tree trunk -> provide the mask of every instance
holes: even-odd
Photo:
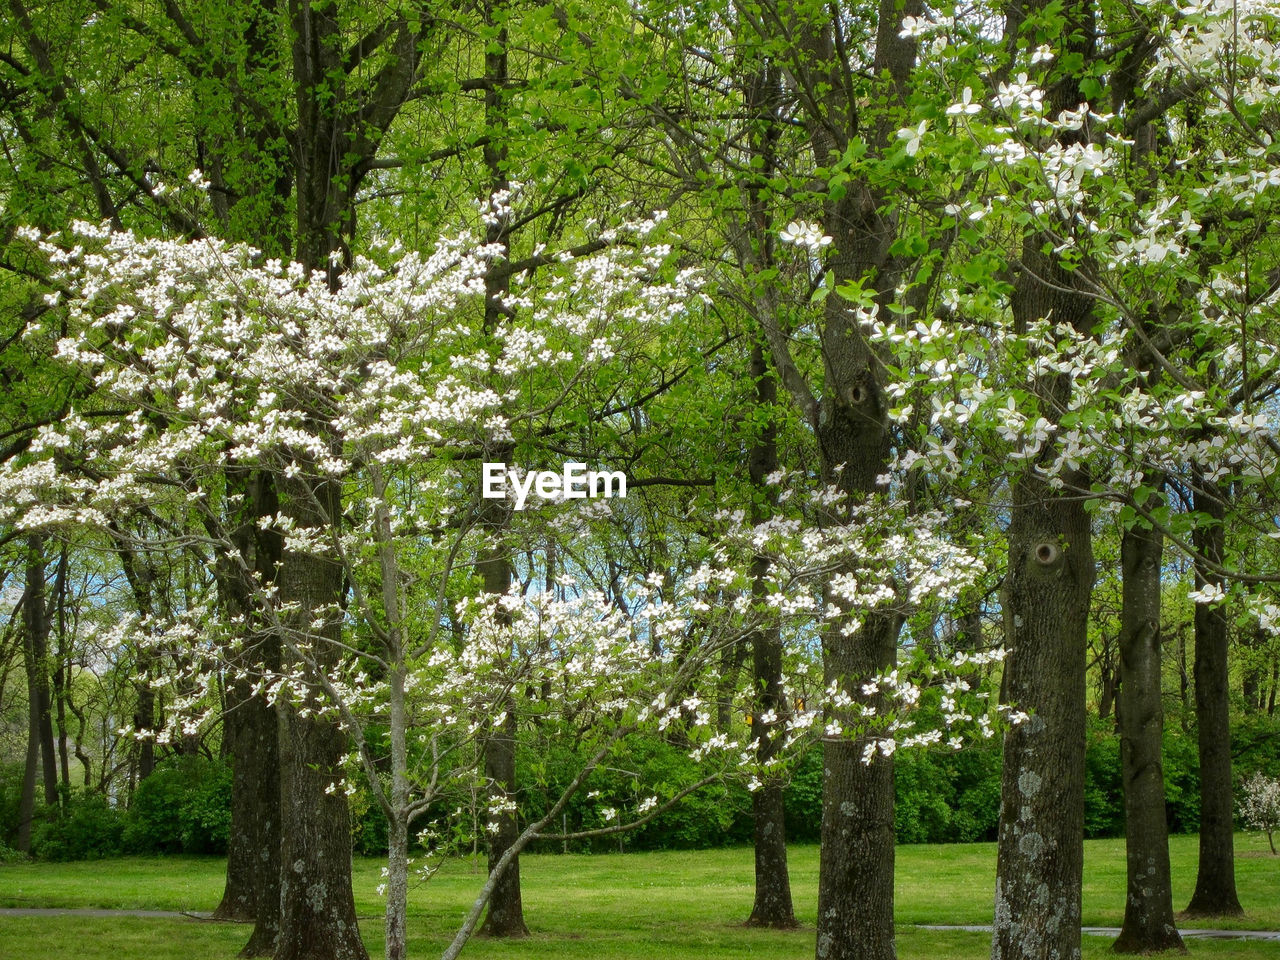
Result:
[[[863,763],[861,745],[846,738],[831,738],[823,743],[824,772],[818,903],[817,960],[893,960],[895,953],[893,933],[894,880],[894,795],[892,758],[878,756],[869,764]],[[855,701],[867,702],[860,689],[863,680],[888,668],[895,658],[900,621],[894,616],[870,614],[852,642],[836,629],[824,633],[824,681],[829,684],[836,679]]]
[[[1006,669],[1008,699],[1014,709],[1030,713],[1029,718],[1008,730],[1004,743],[992,960],[1080,956],[1085,724],[1085,672],[1087,613],[1094,576],[1088,515],[1079,500],[1055,495],[1044,482],[1028,474],[1017,483],[1009,543],[1009,568],[1006,581],[1006,634],[1012,643]]]
[[[275,708],[250,692],[248,680],[238,679],[228,686],[224,731],[232,761],[231,820],[228,839],[228,858],[223,897],[212,916],[224,920],[255,921],[255,929],[241,955],[246,957],[272,954],[279,929],[280,893],[280,841],[279,730]]]
[[[60,548],[55,578],[54,598],[57,614],[57,649],[54,656],[55,667],[52,679],[52,688],[57,714],[57,755],[61,786],[66,795],[70,797],[69,740],[67,718],[67,706],[71,693],[71,679],[69,641],[66,613],[67,582],[69,561],[69,549],[65,543]]]
[[[1126,529],[1121,544],[1122,587],[1119,706],[1122,775],[1126,821],[1127,888],[1123,926],[1113,948],[1116,952],[1144,954],[1169,950],[1186,951],[1174,920],[1162,760],[1163,711],[1161,673],[1161,573],[1163,537],[1157,530]]]
[[[50,627],[45,572],[44,537],[38,533],[28,536],[28,554],[26,566],[26,588],[23,605],[31,736],[37,741],[45,804],[56,809],[59,800],[57,759],[53,731],[49,663],[49,645]]]
[[[408,832],[405,815],[389,817],[388,832],[388,851],[387,904],[385,915],[385,960],[404,960],[407,956],[407,937],[406,924],[408,881]]]
[[[39,740],[33,712],[28,710],[28,739],[23,778],[21,787],[16,845],[16,849],[25,853],[30,853],[35,809],[35,798],[39,758]]]
[[[223,718],[223,750],[232,763],[231,814],[228,835],[227,863],[223,896],[212,915],[214,919],[245,922],[258,920],[255,897],[259,850],[256,843],[255,817],[259,811],[253,802],[255,787],[246,741],[251,733],[251,718],[246,715],[252,707],[248,681],[240,677],[227,685]],[[246,947],[243,956],[268,955],[274,948],[274,931],[265,950],[261,944],[255,944],[252,952]],[[269,821],[277,822],[277,816],[268,814]]]
[[[490,731],[483,748],[486,779],[489,785],[489,803],[503,803],[514,800],[517,720],[514,701],[507,700],[504,723]],[[523,916],[518,856],[511,862],[494,887],[480,935],[492,937],[523,937],[529,935]],[[504,596],[511,584],[511,567],[504,545],[500,541],[483,552],[476,565],[481,575],[485,593]],[[498,829],[488,836],[488,869],[492,873],[508,849],[520,835],[516,811],[504,811],[496,815],[490,814],[488,820],[496,821]]]
[[[241,955],[247,957],[273,954],[281,927],[281,811],[279,719],[276,708],[253,690],[253,678],[262,671],[275,672],[281,669],[281,639],[261,626],[262,614],[243,575],[251,570],[265,588],[275,584],[283,548],[279,534],[260,525],[259,518],[274,516],[280,508],[275,486],[269,475],[229,469],[227,476],[228,490],[239,496],[230,536],[241,563],[226,559],[216,572],[220,600],[228,616],[241,618],[245,648],[232,659],[235,674],[225,688],[224,747],[231,756],[233,774],[227,869],[223,897],[214,914],[218,919],[255,920],[255,928]]]
[[[280,930],[274,960],[367,960],[368,955],[359,934],[351,882],[351,831],[348,806],[344,790],[331,788],[344,780],[345,737],[331,718],[303,714],[297,705],[283,703],[279,708],[280,734],[280,772],[282,817]],[[291,580],[286,564],[285,581]]]
[[[1194,681],[1201,792],[1201,812],[1198,871],[1195,889],[1185,913],[1194,916],[1235,916],[1243,913],[1236,890],[1233,845],[1233,808],[1230,737],[1228,631],[1225,604],[1197,604],[1194,615]],[[1201,516],[1192,535],[1197,554],[1210,562],[1222,564],[1225,544],[1225,504],[1220,490],[1197,474],[1194,507]],[[1194,570],[1197,589],[1209,584],[1223,585],[1223,579],[1198,561]]]
[[[1075,489],[1089,484],[1077,470],[1062,477],[1067,489],[1055,489],[1029,462],[1013,481],[1004,600],[1007,657],[1002,700],[1030,717],[1010,728],[1004,738],[992,960],[1025,960],[1054,957],[1069,960],[1081,956],[1081,913],[1087,636],[1089,607],[1095,578],[1090,517]],[[1090,333],[1092,300],[1074,292],[1075,280],[1042,234],[1024,237],[1021,262],[1011,304],[1016,335],[1024,336],[1032,323],[1048,318],[1086,334]],[[1090,63],[1094,54],[1093,7],[1081,0],[1063,7],[1065,48]],[[1069,407],[1072,386],[1069,376],[1054,374],[1037,377],[1029,385],[1042,398],[1041,412],[1050,419]],[[1062,71],[1046,93],[1050,116],[1085,102],[1078,74]],[[1036,41],[1018,33],[1023,17],[1034,12],[1017,3],[1009,8],[1006,32],[1010,44]],[[1081,140],[1080,132],[1065,132],[1058,137],[1064,146]],[[1052,450],[1041,450],[1037,460],[1051,463]]]
[[[332,713],[323,713],[324,699],[312,680],[298,702],[281,701],[278,705],[281,815],[280,929],[274,960],[368,960],[358,929],[351,880],[351,832],[346,792],[337,786],[345,781],[343,765],[347,742]],[[305,676],[327,672],[339,658],[334,644],[341,632],[342,567],[333,558],[285,550],[279,576],[281,604],[298,604],[290,624],[309,639],[309,650],[293,649],[282,655],[284,666],[302,665]],[[282,509],[299,528],[329,528],[341,521],[338,483],[312,476],[283,481]]]
[[[751,797],[754,826],[755,895],[748,925],[790,929],[796,926],[788,872],[783,791],[779,778],[762,773],[763,783]],[[782,685],[782,644],[779,630],[772,628],[756,631],[751,638],[754,701],[751,721],[752,737],[758,741],[757,760],[763,766],[777,753],[778,745],[776,732],[790,712]],[[749,476],[764,500],[772,499],[765,478],[778,468],[776,426],[769,410],[777,400],[776,383],[770,375],[761,343],[752,348],[749,371],[756,388],[756,405],[769,416],[763,431],[749,454]],[[768,592],[764,579],[769,565],[763,557],[753,560],[753,592],[758,601]],[[765,724],[760,717],[771,711],[779,717],[773,725]],[[759,508],[754,519],[764,520]]]
[[[489,0],[485,6],[486,22],[497,31],[485,51],[485,77],[489,82],[484,95],[485,128],[489,136],[483,148],[483,157],[492,192],[509,190],[506,143],[509,125],[504,93],[508,79],[508,31],[505,25],[505,0]],[[504,723],[490,732],[484,744],[485,775],[489,785],[490,801],[510,802],[515,800],[517,715],[515,701],[512,697],[504,704],[495,704],[493,709],[505,712]],[[494,886],[481,932],[482,936],[519,938],[529,935],[523,916],[519,861],[515,857]],[[498,542],[482,554],[477,563],[486,594],[504,595],[511,586],[511,564],[500,536],[509,516],[500,501],[490,501],[495,505],[490,516]],[[517,813],[504,811],[495,817],[498,828],[488,839],[488,868],[491,874],[520,834]],[[492,335],[501,321],[500,306],[508,291],[509,280],[486,277],[484,328],[487,335]],[[486,243],[508,243],[507,224],[501,217],[486,227]]]

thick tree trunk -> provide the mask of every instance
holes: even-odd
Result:
[[[528,930],[524,922],[518,857],[513,859],[493,888],[486,917],[480,932],[482,936],[515,938],[527,936]],[[484,753],[486,778],[490,785],[490,802],[514,800],[516,728],[514,704],[509,703],[504,723],[492,732],[486,741]],[[498,831],[490,835],[488,850],[488,870],[493,873],[502,857],[515,842],[520,833],[516,812],[501,812],[496,818]]]
[[[273,954],[280,924],[281,837],[279,724],[276,709],[260,696],[251,695],[247,682],[239,681],[228,690],[228,711],[224,723],[224,735],[230,739],[233,775],[227,869],[223,897],[214,914],[217,919],[255,921],[255,928],[241,955],[247,957]],[[267,639],[258,645],[260,653],[266,645],[279,646]],[[278,668],[278,651],[273,658]]]
[[[486,779],[489,785],[489,803],[505,803],[514,800],[517,720],[514,701],[505,703],[505,719],[501,725],[491,730],[483,748]],[[484,922],[479,934],[491,937],[523,937],[529,934],[523,915],[518,856],[510,863],[493,888]],[[500,542],[483,552],[476,565],[481,575],[485,593],[504,596],[511,584],[511,567],[504,545]],[[504,855],[520,835],[517,812],[504,811],[487,819],[496,822],[498,829],[488,835],[488,870],[492,873]],[[501,518],[496,518],[499,525],[505,521]]]
[[[255,928],[241,955],[248,957],[274,953],[281,920],[281,851],[280,728],[276,708],[261,694],[253,693],[254,680],[262,671],[275,672],[281,668],[281,638],[260,628],[261,612],[243,573],[251,570],[265,587],[274,584],[282,553],[281,537],[275,531],[262,528],[259,519],[277,514],[279,502],[274,483],[264,474],[233,470],[227,476],[228,489],[239,495],[239,515],[230,535],[241,561],[221,563],[217,580],[221,601],[229,616],[243,618],[244,648],[232,661],[238,672],[227,685],[224,719],[224,746],[231,755],[233,775],[227,870],[223,897],[214,915],[219,919],[255,920]]]
[[[788,870],[783,792],[779,779],[764,774],[762,786],[753,794],[755,893],[748,925],[781,928],[796,927]],[[754,700],[751,725],[753,738],[758,741],[757,759],[763,766],[778,752],[777,731],[790,712],[782,685],[782,641],[777,629],[759,630],[750,638]],[[776,427],[771,416],[749,455],[749,477],[764,500],[772,500],[766,477],[778,468]],[[756,388],[756,406],[767,412],[777,400],[777,386],[767,367],[763,345],[758,342],[752,349],[749,371]],[[753,562],[753,592],[759,601],[767,591],[765,580],[769,563],[762,557]],[[779,718],[773,725],[765,724],[760,718],[771,711]],[[755,520],[765,519],[758,509]]]
[[[824,768],[816,960],[893,960],[896,954],[893,933],[894,882],[894,795],[892,758],[877,757],[869,764],[863,763],[860,744],[840,737],[823,741]],[[824,681],[837,681],[856,701],[867,701],[860,689],[865,679],[888,668],[895,659],[900,620],[893,615],[871,614],[854,638],[843,637],[838,628],[824,634]]]
[[[1079,500],[1058,496],[1036,477],[1025,477],[1016,485],[1006,590],[1006,633],[1012,644],[1006,667],[1007,695],[1012,706],[1031,715],[1007,732],[1004,743],[992,960],[1029,960],[1033,958],[1079,958],[1080,952],[1085,725],[1085,671],[1087,615],[1094,575],[1088,515]]]
[[[251,695],[245,682],[237,683],[228,697],[227,735],[232,737],[233,763],[232,811],[228,848],[228,864],[223,898],[214,915],[220,919],[255,920],[253,931],[240,956],[269,956],[275,952],[281,926],[282,836],[280,722],[276,708],[259,695]],[[280,646],[278,638],[265,635],[250,651],[255,663],[272,670],[280,668]]]
[[[1079,472],[1063,475],[1067,489],[1056,489],[1029,462],[1012,483],[1008,563],[1003,599],[1007,656],[1002,700],[1030,716],[1009,729],[1004,738],[992,960],[1077,959],[1081,956],[1081,912],[1087,636],[1089,606],[1095,578],[1090,518],[1073,487],[1088,486]],[[1076,280],[1041,234],[1025,236],[1020,267],[1011,304],[1016,335],[1025,335],[1032,323],[1047,319],[1090,333],[1092,300],[1073,292]],[[1093,9],[1087,2],[1069,2],[1063,9],[1066,50],[1090,62],[1094,54]],[[1069,406],[1072,385],[1069,376],[1054,374],[1037,377],[1029,385],[1041,397],[1042,414],[1051,419]],[[1062,71],[1046,93],[1050,116],[1084,102],[1078,74]],[[1009,9],[1006,31],[1010,45],[1037,41],[1019,31],[1031,11],[1019,3]],[[1077,131],[1059,135],[1064,146],[1082,137]],[[1052,462],[1052,449],[1039,451],[1039,463]]]
[[[343,761],[347,740],[331,718],[303,714],[296,705],[287,704],[280,707],[280,758],[283,841],[281,848],[281,924],[274,960],[367,960],[368,955],[359,934],[351,882],[351,828],[345,792],[330,788],[344,779]]]
[[[223,750],[232,762],[231,813],[228,835],[227,862],[223,896],[212,915],[215,920],[256,921],[258,917],[254,895],[258,870],[255,822],[257,807],[252,802],[255,785],[252,778],[251,761],[246,749],[251,719],[246,715],[250,707],[251,694],[246,680],[238,679],[227,685],[223,719]],[[255,944],[253,952],[245,951],[244,956],[255,956],[268,953],[275,947],[272,935],[269,950]],[[269,819],[278,823],[278,817],[272,813]]]
[[[1194,916],[1234,916],[1243,913],[1236,889],[1233,846],[1233,808],[1231,762],[1229,696],[1228,629],[1225,604],[1196,604],[1194,627],[1194,680],[1201,793],[1201,812],[1198,871],[1195,889],[1186,912]],[[1225,503],[1218,488],[1197,475],[1194,505],[1201,518],[1193,534],[1197,554],[1213,563],[1222,564],[1225,544]],[[1209,584],[1223,586],[1223,579],[1198,561],[1194,570],[1197,589]]]
[[[274,960],[368,960],[356,920],[351,879],[351,827],[345,790],[334,788],[345,780],[343,761],[348,743],[332,714],[324,712],[324,698],[312,681],[299,702],[281,702],[276,706],[279,719],[281,823],[280,928]],[[278,589],[282,605],[298,604],[290,622],[295,631],[307,637],[306,649],[286,648],[281,657],[285,668],[301,666],[306,677],[329,671],[339,657],[333,644],[341,633],[342,567],[329,557],[284,550]],[[301,529],[328,528],[341,521],[340,492],[335,482],[311,477],[284,481],[281,498],[283,511]],[[316,629],[317,618],[325,623]]]
[[[1171,950],[1186,951],[1174,920],[1162,760],[1163,711],[1161,673],[1161,571],[1164,538],[1158,531],[1133,529],[1124,532],[1121,548],[1122,591],[1119,706],[1122,775],[1126,820],[1127,888],[1123,926],[1113,948],[1116,952],[1141,954]]]

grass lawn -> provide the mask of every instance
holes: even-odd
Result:
[[[791,849],[793,888],[802,930],[783,933],[745,929],[740,924],[749,911],[752,894],[751,849],[611,855],[530,856],[521,858],[525,911],[534,935],[522,942],[472,942],[465,955],[475,958],[616,960],[648,958],[812,958],[818,849],[808,846]],[[68,864],[29,864],[0,866],[0,906],[110,907],[207,911],[215,906],[223,886],[221,860],[165,857]],[[983,960],[990,954],[988,935],[915,930],[914,923],[983,923],[990,922],[995,852],[993,844],[900,847],[896,863],[900,958]],[[36,960],[59,957],[112,960],[231,960],[248,935],[245,926],[150,918],[5,917],[0,918],[0,960]],[[410,953],[421,958],[439,955],[481,880],[468,860],[451,864],[426,886],[413,890],[410,902]],[[1237,881],[1247,916],[1216,926],[1280,930],[1280,859],[1267,855],[1265,838],[1237,836]],[[1122,839],[1086,843],[1084,919],[1087,925],[1118,925],[1123,911],[1124,864]],[[378,860],[356,861],[356,902],[370,951],[381,952]],[[1191,942],[1192,957],[1280,960],[1280,943]],[[1196,837],[1174,837],[1172,843],[1176,907],[1185,906],[1195,879]],[[1085,937],[1085,957],[1110,956],[1108,938]]]

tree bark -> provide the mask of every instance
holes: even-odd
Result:
[[[1088,613],[1095,576],[1089,515],[1074,488],[1089,486],[1077,470],[1062,477],[1067,489],[1056,489],[1029,462],[1013,480],[1004,604],[1007,657],[1002,700],[1030,716],[1009,729],[1004,738],[992,960],[1030,960],[1037,957],[1076,960],[1081,956],[1081,910],[1087,638]],[[1032,323],[1047,318],[1087,335],[1092,321],[1091,299],[1074,292],[1076,282],[1042,235],[1026,235],[1012,305],[1015,334],[1024,335]],[[1091,5],[1082,0],[1064,7],[1066,50],[1092,61],[1095,36]],[[1035,378],[1030,385],[1040,398],[1042,415],[1051,420],[1068,407],[1072,386],[1068,376],[1055,374]],[[1046,97],[1050,116],[1084,102],[1078,75],[1064,72],[1055,77]],[[1010,47],[1037,39],[1019,35],[1026,7],[1013,3],[1007,12],[1006,33]],[[1081,135],[1069,131],[1059,136],[1064,146]],[[1049,448],[1037,454],[1042,462],[1053,456]]]
[[[32,711],[28,710],[28,738],[23,777],[20,795],[18,825],[16,840],[16,849],[25,853],[30,853],[35,811],[35,799],[39,760],[39,737]]]
[[[482,152],[491,191],[495,193],[511,188],[506,166],[508,121],[504,92],[509,76],[507,27],[501,25],[504,0],[491,0],[485,4],[486,22],[497,30],[485,53],[485,76],[488,82],[484,98],[485,129],[489,135]],[[495,704],[493,708],[506,714],[502,723],[490,731],[484,745],[484,765],[491,803],[515,801],[517,712],[514,697],[503,704]],[[529,935],[523,915],[519,860],[514,857],[494,886],[481,932],[482,936],[518,938]],[[496,544],[483,552],[476,563],[486,594],[505,595],[512,583],[511,564],[501,537],[509,516],[500,501],[495,501],[488,518],[495,530]],[[495,817],[498,829],[488,837],[488,868],[491,874],[520,835],[517,812],[502,812]],[[508,278],[485,277],[485,335],[492,335],[502,319],[500,308],[509,288]],[[486,243],[508,243],[507,224],[502,217],[486,227]]]
[[[1185,913],[1194,916],[1235,916],[1243,913],[1236,889],[1233,846],[1233,811],[1229,698],[1228,629],[1225,604],[1196,604],[1194,616],[1194,682],[1201,792],[1201,814],[1196,887]],[[1223,586],[1224,580],[1207,568],[1203,560],[1221,565],[1225,548],[1225,504],[1222,491],[1199,475],[1195,477],[1194,508],[1202,516],[1192,535],[1198,558],[1194,568],[1197,589],[1209,584]]]
[[[334,717],[324,712],[324,698],[312,683],[297,702],[281,702],[276,706],[279,719],[281,820],[280,929],[274,960],[367,960],[368,954],[359,935],[351,881],[351,828],[345,791],[335,787],[345,781],[343,765],[347,742]],[[333,558],[286,550],[280,573],[280,601],[299,606],[289,623],[310,649],[297,648],[283,657],[286,669],[301,659],[305,673],[329,671],[338,658],[332,643],[339,638],[342,568]],[[330,527],[341,519],[338,484],[333,481],[304,476],[284,481],[282,508],[299,528]],[[324,625],[316,630],[315,620],[324,619]]]
[[[32,534],[27,539],[26,586],[23,607],[31,735],[38,744],[39,763],[45,803],[52,808],[57,808],[59,800],[57,759],[53,732],[49,661],[50,615],[45,574],[44,535]]]
[[[863,764],[860,744],[845,738],[825,739],[816,960],[895,960],[894,919],[894,795],[892,758],[882,757]],[[821,338],[825,390],[816,407],[815,428],[822,479],[861,502],[879,490],[878,478],[889,461],[888,400],[884,392],[882,368],[850,307],[837,296],[827,297]],[[822,226],[834,238],[828,260],[835,286],[874,277],[875,300],[886,316],[908,264],[889,252],[897,235],[896,220],[884,211],[891,199],[872,184],[854,182],[843,197],[827,199]],[[840,617],[823,630],[824,681],[837,683],[855,702],[865,702],[861,684],[895,664],[901,621],[899,614],[872,611],[852,636],[845,635]],[[922,13],[920,0],[884,0],[879,4],[872,75],[884,84],[873,96],[884,99],[870,134],[877,150],[892,141],[909,96],[909,78],[916,61],[916,42],[899,34],[902,17]],[[866,135],[858,129],[859,93],[844,81],[851,64],[842,61],[841,45],[829,25],[809,37],[810,53],[828,73],[815,70],[815,86],[831,88],[825,99],[826,116],[810,116],[809,134],[818,163],[842,154],[853,138]],[[775,345],[775,368],[784,373]],[[857,721],[845,716],[846,726],[856,728]]]
[[[503,722],[490,731],[483,748],[486,779],[489,785],[489,803],[514,801],[517,721],[514,702],[509,700],[505,705],[495,705],[495,710],[505,707]],[[529,931],[524,921],[518,856],[511,860],[493,888],[486,917],[480,931],[481,936],[517,938],[527,936]],[[481,575],[485,592],[494,595],[505,595],[511,584],[511,566],[504,546],[500,541],[483,552],[476,565]],[[488,835],[488,868],[491,874],[520,835],[516,811],[504,811],[488,818],[497,822],[497,830]],[[506,520],[499,518],[497,522],[502,525]]]
[[[780,780],[764,771],[762,784],[753,795],[755,886],[754,901],[747,925],[790,929],[796,926],[788,872],[783,791]],[[757,630],[751,638],[753,690],[755,694],[751,720],[752,736],[759,743],[756,760],[763,766],[775,756],[779,746],[776,732],[790,713],[782,685],[782,643],[778,628]],[[778,469],[776,424],[771,416],[749,454],[749,476],[762,499],[771,499],[765,477]],[[756,405],[767,412],[777,401],[777,386],[769,372],[762,344],[756,343],[750,357],[750,373],[756,389]],[[767,591],[765,580],[769,564],[764,557],[753,560],[753,592],[759,601]],[[778,719],[772,724],[765,724],[761,716],[772,711]],[[757,507],[756,521],[764,519]]]
[[[1025,475],[1016,486],[1006,590],[1006,634],[1012,642],[1006,668],[1008,702],[1031,715],[1005,734],[992,955],[995,960],[1080,956],[1085,724],[1085,672],[1087,611],[1094,578],[1089,519],[1080,501],[1053,495],[1039,479]]]
[[[70,796],[69,745],[68,723],[66,718],[68,701],[71,695],[71,679],[69,641],[66,613],[67,583],[69,560],[69,547],[64,543],[60,550],[56,569],[54,589],[54,603],[57,613],[57,631],[58,643],[54,658],[55,667],[52,679],[52,691],[57,713],[57,755],[61,786],[66,795]]]
[[[1119,722],[1121,735],[1121,760],[1126,822],[1127,889],[1123,925],[1113,948],[1116,952],[1144,954],[1169,950],[1186,951],[1174,920],[1162,760],[1163,711],[1161,673],[1161,570],[1164,540],[1160,531],[1134,528],[1124,531],[1121,547],[1122,591],[1120,646]]]
[[[266,473],[232,470],[227,473],[228,490],[241,496],[231,537],[240,562],[228,558],[219,565],[217,581],[221,602],[229,617],[242,618],[245,648],[233,660],[234,675],[227,686],[223,734],[232,759],[233,772],[227,870],[223,897],[214,914],[218,919],[255,920],[255,928],[241,954],[246,957],[268,955],[274,952],[280,928],[281,810],[279,721],[276,709],[261,693],[254,693],[254,679],[261,671],[276,672],[281,668],[281,639],[262,627],[261,614],[243,574],[251,570],[264,586],[274,585],[283,547],[278,532],[261,527],[258,519],[275,515],[280,505],[273,480]]]

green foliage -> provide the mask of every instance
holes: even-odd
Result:
[[[0,765],[0,845],[14,846],[16,842],[24,764],[19,761]]]
[[[47,808],[41,812],[41,820],[32,833],[32,854],[38,859],[54,861],[89,860],[115,856],[121,853],[121,841],[125,826],[125,813],[118,808],[110,805],[105,797],[96,793],[71,793],[66,801],[66,808],[60,816],[53,810]]]
[[[385,814],[377,802],[372,800],[367,789],[357,791],[351,798],[351,813],[353,850],[360,855],[385,855],[388,849],[388,822]]]
[[[1124,812],[1120,754],[1120,741],[1107,721],[1093,721],[1087,736],[1085,763],[1084,829],[1086,838],[1122,836],[1124,832]]]
[[[605,826],[599,810],[609,805],[624,811],[633,810],[641,799],[656,789],[660,797],[667,797],[700,777],[700,766],[688,757],[688,748],[653,736],[633,735],[627,742],[625,753],[602,766],[567,806],[562,824],[572,832]],[[625,848],[644,850],[704,848],[751,842],[752,833],[750,794],[742,783],[731,782],[707,787],[684,798],[681,802],[634,831],[619,835]],[[521,820],[537,819],[581,768],[583,760],[569,741],[551,740],[540,758],[523,758],[517,781],[530,784],[527,794],[521,797]],[[572,843],[573,850],[602,850],[619,849],[618,835]],[[548,842],[542,846],[548,850],[563,850],[560,842]]]
[[[128,823],[123,836],[123,850],[132,853],[222,853],[226,851],[230,822],[231,769],[225,764],[198,756],[176,757],[162,764],[138,786],[129,809]]]
[[[1001,758],[999,742],[992,741],[971,745],[959,753],[904,751],[895,756],[895,829],[900,843],[966,842],[995,839],[999,813]],[[800,761],[784,795],[788,841],[815,842],[819,839],[821,818],[822,750],[814,748]]]

